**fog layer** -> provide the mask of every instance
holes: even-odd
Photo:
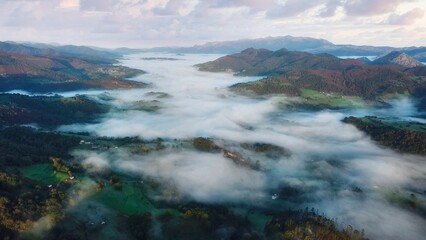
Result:
[[[77,157],[94,166],[93,171],[100,171],[108,167],[127,173],[155,178],[179,193],[182,198],[209,203],[240,203],[276,209],[315,207],[326,216],[365,230],[368,237],[376,239],[422,239],[426,234],[426,222],[425,218],[390,201],[388,196],[394,194],[405,196],[415,195],[419,201],[425,201],[426,179],[426,160],[421,157],[399,154],[376,145],[364,134],[352,126],[340,121],[346,116],[353,115],[358,116],[373,115],[411,119],[417,115],[410,99],[389,102],[393,107],[386,109],[363,109],[340,111],[292,111],[281,106],[292,99],[282,97],[248,98],[229,92],[226,87],[236,83],[256,80],[260,78],[236,77],[229,74],[198,72],[192,65],[215,59],[216,55],[176,55],[148,53],[128,56],[122,63],[130,67],[143,69],[149,73],[133,79],[151,83],[151,88],[100,93],[95,92],[91,95],[100,101],[113,105],[114,109],[98,124],[62,126],[61,131],[87,131],[98,135],[115,137],[136,136],[145,139],[175,139],[188,140],[199,136],[213,139],[220,147],[241,153],[248,162],[260,164],[258,169],[238,165],[221,153],[201,153],[190,147],[174,148],[145,155],[135,155],[119,150],[103,154],[87,153],[76,153]],[[244,148],[243,143],[259,143],[272,144],[287,150],[291,153],[272,158]],[[272,194],[277,194],[279,199],[271,200]],[[156,109],[146,111],[146,104]],[[283,189],[296,189],[291,194]],[[168,58],[179,58],[174,61],[163,60]],[[142,60],[155,57],[159,60]]]

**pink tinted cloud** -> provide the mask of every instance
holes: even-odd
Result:
[[[389,13],[393,11],[401,4],[407,2],[411,2],[414,0],[347,0],[343,5],[347,15],[350,16],[371,16]]]
[[[399,25],[410,25],[414,24],[417,20],[423,18],[425,14],[425,13],[424,9],[416,8],[414,9],[412,9],[412,10],[400,15],[396,14],[392,14],[389,18],[387,22],[388,24]]]

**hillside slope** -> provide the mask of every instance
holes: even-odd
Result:
[[[8,94],[0,93],[0,127],[13,125],[26,124],[38,124],[42,126],[57,126],[63,124],[67,124],[83,122],[90,122],[94,120],[102,114],[104,114],[108,111],[108,107],[83,96],[79,96],[67,98],[56,96],[51,97],[39,96],[29,96],[17,94]]]
[[[377,59],[372,62],[374,64],[392,64],[402,66],[408,68],[418,67],[419,66],[423,66],[423,64],[405,53],[395,51],[392,52],[382,57]]]
[[[16,49],[14,49],[15,52],[20,49],[20,53],[0,52],[0,91],[8,91],[18,89],[25,90],[31,92],[42,92],[63,91],[93,89],[109,89],[124,88],[145,87],[143,83],[125,80],[127,78],[135,76],[144,73],[143,71],[126,67],[109,64],[91,62],[81,58],[65,56],[59,53],[52,52],[45,50],[39,54],[37,50],[30,52],[34,49],[20,48]],[[48,51],[48,53],[43,52]]]
[[[339,70],[344,70],[349,67],[360,66],[366,65],[361,61],[350,59],[340,59],[331,55],[325,54],[313,54],[304,52],[292,51],[285,49],[281,49],[276,51],[272,51],[264,49],[257,49],[249,48],[237,54],[229,55],[225,56],[213,61],[197,65],[200,71],[220,72],[229,71],[236,73],[238,75],[252,76],[277,75],[291,70],[300,69],[316,69]]]
[[[283,49],[274,52],[263,49],[247,49],[240,53],[222,57],[213,61],[197,65],[200,71],[219,72],[231,72],[243,76],[266,76],[261,80],[253,82],[236,84],[230,88],[238,92],[253,93],[258,95],[271,94],[283,94],[299,96],[303,89],[310,89],[322,92],[335,93],[343,95],[357,96],[367,99],[376,99],[382,96],[392,94],[403,94],[407,93],[418,96],[424,95],[426,89],[425,66],[419,66],[415,68],[408,68],[396,65],[371,65],[354,59],[342,59],[326,54],[315,54],[291,51]]]
[[[357,118],[351,116],[343,119],[343,122],[353,125],[360,130],[368,134],[375,141],[383,145],[391,148],[399,152],[415,154],[426,155],[426,124],[418,123],[414,122],[394,121],[372,117]]]

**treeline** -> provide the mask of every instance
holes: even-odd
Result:
[[[414,76],[408,74],[401,71],[399,67],[385,66],[369,66],[362,68],[353,68],[342,71],[338,70],[321,69],[317,70],[292,70],[276,76],[271,76],[257,81],[246,83],[241,83],[231,86],[232,90],[240,92],[249,91],[259,95],[276,94],[284,94],[292,96],[299,96],[301,93],[301,89],[312,89],[320,92],[333,93],[350,96],[358,96],[366,99],[373,100],[378,99],[387,94],[400,94],[409,93],[415,96],[421,96],[422,89],[426,89],[426,81],[421,78],[418,80],[413,80]]]
[[[27,179],[23,179],[19,174],[13,174],[2,172],[0,172],[0,235],[1,239],[18,239],[19,233],[25,230],[32,228],[34,223],[43,216],[49,215],[54,219],[60,219],[63,215],[64,201],[66,197],[65,193],[60,189],[54,189],[46,190],[46,186],[41,186],[34,182]]]
[[[8,91],[18,89],[34,92],[40,92],[44,93],[48,92],[69,91],[91,89],[141,88],[147,85],[138,81],[125,80],[125,78],[133,77],[146,72],[122,66],[115,66],[111,64],[114,60],[78,54],[72,54],[70,55],[57,52],[53,52],[44,54],[27,49],[14,51],[9,48],[10,52],[0,46],[0,91]]]
[[[225,56],[213,61],[197,65],[201,71],[222,72],[232,72],[237,75],[248,76],[267,76],[264,79],[248,83],[235,84],[231,89],[240,92],[249,91],[259,95],[272,94],[300,95],[302,89],[312,89],[320,92],[335,93],[351,96],[358,96],[370,100],[374,100],[388,94],[401,94],[407,92],[415,96],[423,96],[426,89],[426,67],[421,66],[410,69],[396,65],[370,65],[354,59],[342,59],[326,54],[313,54],[282,49],[275,52],[263,49],[247,49],[241,53]]]
[[[89,122],[95,120],[101,114],[108,112],[108,107],[88,98],[84,96],[79,96],[66,98],[59,96],[47,97],[49,96],[30,96],[18,94],[10,94],[2,93],[0,96],[0,126],[5,125],[28,124],[35,123],[44,126],[55,126],[63,124],[67,124],[83,122]]]
[[[20,239],[20,233],[25,230],[32,228],[34,223],[44,216],[48,215],[54,220],[62,218],[66,196],[65,192],[69,185],[59,185],[51,188],[39,182],[24,177],[21,171],[22,167],[42,163],[50,163],[59,170],[69,172],[69,168],[59,162],[58,158],[56,158],[56,163],[49,160],[52,156],[70,159],[69,151],[79,144],[79,139],[75,137],[67,136],[49,132],[38,131],[28,127],[11,127],[0,130],[0,229],[0,239]]]
[[[374,141],[376,141],[382,145],[389,147],[400,152],[407,153],[426,155],[426,127],[424,131],[417,130],[417,131],[409,126],[404,128],[395,127],[385,123],[380,119],[373,117],[358,118],[350,116],[352,117],[346,117],[343,122],[351,124],[368,134]],[[394,124],[398,124],[396,121]]]
[[[61,220],[66,215],[65,210],[67,202],[67,192],[72,184],[76,173],[81,174],[81,169],[79,164],[70,164],[71,156],[70,151],[74,148],[79,146],[82,138],[95,142],[95,138],[83,134],[78,135],[41,131],[28,127],[17,126],[0,129],[0,239],[24,239],[22,233],[23,231],[31,229],[34,225],[41,217],[48,216],[55,223]],[[38,164],[51,165],[53,170],[57,173],[64,173],[68,175],[68,180],[51,185],[37,179],[29,178],[25,177],[24,167],[30,167]],[[96,138],[98,141],[107,141],[121,146],[128,144],[141,143],[140,139],[127,137],[128,138]],[[110,177],[110,182],[116,190],[120,191],[122,187],[120,179],[114,175]],[[59,238],[62,239],[71,239],[69,238]]]
[[[64,158],[70,158],[69,152],[71,148],[78,146],[79,142],[79,138],[54,133],[37,131],[28,127],[13,127],[0,130],[0,165],[3,169],[7,166],[23,166],[38,163],[46,163],[50,162],[49,158],[52,156]]]
[[[156,218],[150,214],[132,216],[126,219],[132,235],[141,239],[162,239],[157,236],[152,235],[152,229],[156,220],[161,222],[162,238],[169,239],[243,239],[252,240],[269,239],[273,240],[277,239],[292,240],[306,239],[319,240],[361,240],[365,239],[363,230],[358,230],[349,225],[342,230],[335,221],[318,214],[313,209],[279,211],[272,211],[264,212],[264,214],[271,214],[272,220],[266,223],[262,232],[255,231],[252,224],[246,217],[236,214],[224,206],[189,203],[184,205],[180,205],[176,207],[177,212],[170,210]]]
[[[342,230],[337,227],[336,222],[316,213],[314,209],[310,210],[306,209],[304,210],[294,211],[290,210],[278,216],[276,216],[269,222],[265,225],[265,232],[268,239],[299,240],[299,239],[326,240],[364,240],[364,231],[355,229],[351,225]]]

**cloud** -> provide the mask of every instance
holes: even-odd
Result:
[[[347,0],[343,5],[347,15],[350,16],[371,16],[389,13],[395,11],[400,4],[408,2],[412,2],[412,0]]]
[[[110,164],[106,157],[101,155],[88,152],[85,152],[81,151],[79,152],[75,152],[74,155],[80,158],[85,159],[82,162],[83,167],[89,172],[105,172],[109,170],[110,170]]]
[[[324,5],[323,9],[321,9],[318,15],[318,16],[323,17],[333,17],[336,13],[337,10],[340,5],[341,7],[341,0],[331,0],[327,2]]]
[[[161,7],[157,7],[153,9],[153,13],[160,15],[166,16],[169,15],[186,15],[192,12],[194,9],[198,4],[198,2],[194,0],[169,0],[165,6]]]
[[[288,0],[267,11],[267,16],[274,18],[286,18],[296,16],[299,14],[314,8],[321,8],[318,16],[323,17],[331,17],[335,15],[336,10],[340,7],[342,7],[348,16],[356,17],[365,16],[374,16],[393,12],[400,4],[407,2],[411,2],[414,0],[349,0],[345,1],[339,0]]]
[[[209,1],[191,0],[45,0],[26,0],[14,1],[8,0],[3,2],[0,11],[0,40],[35,41],[85,45],[145,47],[167,45],[192,45],[211,41],[232,40],[244,38],[255,38],[268,36],[289,35],[319,37],[325,37],[333,42],[359,44],[381,44],[385,38],[393,46],[392,41],[398,42],[400,38],[392,38],[385,33],[395,30],[397,23],[409,24],[413,16],[391,16],[385,29],[381,24],[382,34],[375,37],[365,38],[359,37],[348,39],[358,31],[371,32],[381,23],[385,22],[382,16],[414,8],[425,9],[426,4],[408,0],[310,0],[289,0],[283,1],[267,0],[263,1],[251,0],[213,0]],[[405,35],[405,43],[412,45],[426,45],[425,38],[418,33]],[[412,20],[414,27],[421,24]]]
[[[410,11],[400,15],[396,14],[394,14],[390,15],[387,21],[388,24],[401,25],[410,25],[414,24],[417,20],[423,18],[425,14],[425,10],[424,9],[416,8]]]
[[[273,0],[266,0],[262,1],[252,0],[222,0],[213,0],[215,1],[210,1],[206,4],[210,7],[217,8],[238,7],[246,7],[250,9],[251,11],[255,12],[269,9],[277,6],[277,2]]]
[[[278,106],[295,99],[280,97],[253,99],[227,92],[226,87],[233,84],[258,79],[238,77],[226,74],[201,72],[193,68],[194,64],[212,60],[219,56],[207,55],[185,55],[145,53],[126,57],[122,64],[146,70],[148,74],[140,76],[136,80],[152,82],[152,88],[115,91],[108,92],[115,110],[95,124],[64,126],[62,130],[87,131],[103,136],[119,137],[138,136],[146,141],[145,146],[153,149],[156,138],[162,138],[165,149],[144,154],[132,154],[125,146],[100,153],[88,152],[74,152],[77,161],[81,160],[90,171],[110,170],[144,179],[153,179],[161,184],[161,200],[193,200],[206,203],[245,203],[275,210],[278,203],[283,209],[289,206],[296,208],[315,207],[329,218],[343,220],[345,224],[366,230],[367,238],[406,239],[419,239],[426,234],[425,221],[413,210],[406,209],[389,200],[390,195],[406,197],[412,193],[422,201],[426,177],[426,162],[424,157],[400,154],[388,149],[377,146],[370,138],[351,125],[343,123],[340,119],[349,115],[359,116],[374,115],[396,118],[404,118],[417,114],[410,99],[398,99],[389,103],[391,107],[383,109],[370,109],[339,111],[293,111]],[[211,137],[217,145],[234,152],[238,152],[250,163],[260,162],[258,170],[236,164],[221,153],[200,152],[191,147],[189,140],[199,136]],[[243,146],[251,143],[269,143],[289,150],[290,155],[280,155],[270,158],[267,154]],[[157,113],[125,109],[140,100],[149,101],[158,100],[161,107]],[[143,61],[143,57],[172,57],[181,59],[172,63],[167,61]],[[147,92],[167,92],[171,97],[158,99]],[[272,194],[279,194],[279,199],[273,203]]]
[[[284,5],[277,6],[277,7],[267,11],[267,16],[273,18],[283,18],[296,16],[301,13],[306,11],[314,7],[321,5],[323,1],[319,0],[289,0],[285,1]]]
[[[80,1],[78,0],[62,0],[59,5],[59,8],[65,8],[63,9],[72,8],[76,8],[80,7]]]
[[[179,153],[172,152],[164,154],[146,157],[132,161],[121,161],[116,163],[116,166],[123,171],[140,174],[157,179],[169,185],[173,185],[182,194],[198,201],[205,202],[220,202],[256,200],[263,197],[266,184],[266,178],[262,173],[238,166],[228,159],[226,159],[220,155],[193,152]]]
[[[94,11],[107,12],[112,11],[114,7],[117,3],[117,1],[113,0],[80,0],[80,9],[84,11]]]

